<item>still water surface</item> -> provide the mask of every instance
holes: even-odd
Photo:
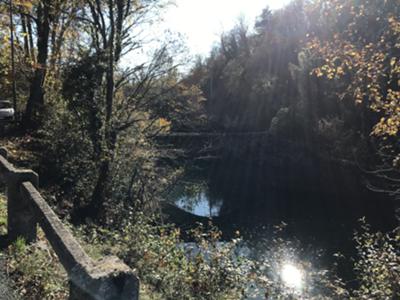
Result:
[[[193,216],[193,222],[197,221],[196,216],[209,217],[228,235],[239,230],[245,239],[247,255],[260,260],[274,251],[271,246],[276,238],[276,228],[285,227],[279,233],[287,247],[287,262],[280,261],[280,268],[276,271],[284,282],[295,287],[301,286],[304,275],[300,269],[295,267],[299,261],[308,262],[318,269],[331,269],[337,261],[337,252],[343,258],[336,271],[345,281],[352,282],[354,275],[352,271],[352,257],[356,255],[354,242],[352,238],[355,230],[359,229],[359,219],[363,217],[377,230],[388,231],[397,226],[392,201],[383,195],[374,193],[365,188],[365,177],[355,168],[345,168],[334,164],[316,163],[308,167],[300,166],[291,166],[261,165],[236,161],[217,161],[213,163],[192,164],[186,167],[186,172],[182,179],[168,195],[168,201]]]

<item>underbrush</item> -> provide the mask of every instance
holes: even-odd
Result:
[[[137,222],[126,227],[118,233],[95,226],[87,226],[73,230],[75,235],[88,253],[94,259],[98,259],[104,256],[113,254],[125,259],[129,265],[137,270],[142,283],[140,295],[142,299],[239,299],[246,276],[240,272],[243,262],[233,258],[232,251],[238,240],[216,246],[221,233],[215,229],[206,233],[201,226],[191,234],[196,237],[196,241],[199,246],[189,255],[186,249],[179,245],[182,243],[179,230],[171,226],[155,226],[143,215],[139,214]],[[67,275],[41,230],[39,230],[37,242],[28,246],[23,239],[19,239],[6,249],[7,267],[7,273],[14,282],[19,294],[25,299],[68,299],[68,280]],[[6,199],[0,198],[0,228],[1,232],[6,233]]]
[[[354,267],[357,275],[357,280],[359,283],[359,287],[354,293],[355,299],[400,299],[400,227],[391,232],[385,234],[380,232],[373,232],[364,219],[361,222],[361,228],[360,232],[355,234],[355,240],[357,244],[357,250],[359,258],[355,263]]]
[[[107,255],[116,255],[125,261],[137,274],[141,281],[141,299],[149,300],[174,299],[179,300],[200,299],[251,299],[255,295],[265,295],[265,299],[400,299],[400,234],[398,230],[385,234],[371,231],[366,222],[362,220],[360,231],[355,234],[358,256],[354,266],[358,288],[351,290],[347,289],[344,283],[330,270],[319,270],[295,257],[295,244],[279,237],[279,231],[266,248],[264,260],[254,260],[242,251],[246,244],[238,237],[229,241],[221,241],[221,232],[210,224],[202,225],[188,233],[193,242],[185,243],[180,230],[172,225],[156,225],[154,219],[137,212],[132,222],[127,222],[116,231],[103,228],[93,225],[87,225],[74,229],[70,227],[87,252],[94,260]],[[67,275],[60,264],[56,255],[39,229],[38,242],[27,246],[23,239],[19,239],[6,249],[7,273],[14,282],[19,294],[25,299],[68,299],[68,284]],[[302,288],[297,290],[285,285],[279,270],[287,263],[293,261],[304,275]],[[0,231],[3,235],[6,230],[6,206],[4,197],[0,197]]]
[[[14,281],[20,295],[24,299],[68,299],[68,284],[67,275],[59,261],[55,253],[41,232],[38,240],[35,244],[27,245],[23,239],[19,239],[8,247],[7,258],[8,275]]]
[[[221,232],[212,226],[207,232],[202,225],[189,233],[193,240],[189,247],[184,245],[180,230],[171,225],[154,225],[153,220],[140,213],[135,217],[135,223],[128,223],[117,232],[99,228],[94,226],[82,227],[79,234],[86,242],[86,250],[94,256],[112,254],[123,258],[130,267],[136,270],[142,282],[147,286],[149,299],[240,299],[244,293],[249,272],[250,261],[237,255],[235,251],[240,240],[239,238],[226,242],[220,242]]]
[[[180,230],[171,225],[154,225],[154,220],[139,214],[132,223],[128,223],[117,232],[92,226],[80,228],[79,234],[86,242],[87,251],[100,255],[112,254],[123,258],[128,265],[137,270],[140,278],[146,286],[149,299],[254,299],[255,295],[264,295],[265,299],[400,299],[400,256],[399,252],[400,231],[395,231],[385,234],[371,231],[365,221],[361,220],[359,232],[355,233],[357,256],[354,264],[356,288],[350,289],[335,273],[334,269],[325,270],[319,269],[308,261],[303,260],[296,255],[299,249],[295,242],[280,237],[281,226],[278,226],[273,238],[265,247],[265,256],[256,260],[245,254],[246,244],[239,237],[228,241],[220,241],[221,232],[208,223],[207,230],[201,225],[189,234],[194,243],[184,243]],[[282,267],[288,266],[297,268],[303,275],[301,288],[289,287],[282,276]]]

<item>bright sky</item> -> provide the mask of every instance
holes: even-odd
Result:
[[[176,0],[176,6],[170,8],[164,17],[165,22],[167,27],[173,31],[182,33],[186,37],[188,46],[192,54],[198,54],[207,55],[211,49],[213,44],[218,41],[221,33],[233,28],[239,17],[244,17],[248,24],[252,26],[257,16],[260,15],[263,9],[268,6],[273,10],[281,7],[290,1],[288,0]]]

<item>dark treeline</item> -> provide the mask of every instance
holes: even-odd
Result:
[[[185,81],[200,85],[206,99],[205,106],[208,122],[208,130],[238,132],[266,131],[272,135],[283,137],[291,140],[327,143],[332,150],[337,150],[348,156],[361,144],[369,144],[374,138],[369,135],[379,120],[387,115],[385,111],[370,109],[377,101],[367,91],[360,98],[356,94],[355,81],[364,68],[363,63],[372,66],[373,57],[368,60],[358,62],[347,52],[354,51],[354,56],[364,51],[369,44],[376,51],[381,52],[390,47],[380,68],[369,71],[380,74],[379,93],[383,94],[382,101],[390,87],[398,92],[397,76],[390,67],[391,58],[398,65],[399,49],[393,46],[398,42],[398,33],[390,32],[389,19],[399,15],[399,1],[367,1],[342,1],[294,1],[281,10],[272,12],[267,8],[263,11],[253,29],[241,21],[234,29],[221,36],[219,44],[206,59],[199,59]],[[364,74],[365,78],[360,82],[359,91],[374,83]],[[388,35],[388,43],[394,47],[383,45],[380,40]],[[383,82],[384,78],[390,78],[389,84]],[[334,51],[338,52],[336,56],[332,56]],[[331,51],[332,55],[323,52]],[[347,47],[342,45],[348,43]]]

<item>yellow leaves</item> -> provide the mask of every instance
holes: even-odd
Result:
[[[372,133],[375,135],[382,136],[395,136],[398,134],[400,125],[400,116],[397,116],[397,118],[390,117],[386,118],[383,117],[375,126]]]
[[[164,118],[159,118],[158,121],[158,125],[160,128],[162,132],[168,132],[170,131],[171,123],[171,122]]]
[[[335,78],[335,77],[339,78],[345,74],[344,67],[341,65],[336,68],[333,64],[333,66],[326,64],[321,67],[313,69],[310,75],[314,75],[319,78],[324,77],[324,75],[327,79],[331,80]]]
[[[315,68],[312,73],[318,77],[324,77],[329,80],[335,79],[340,80],[341,77],[348,73],[349,82],[342,82],[346,86],[345,90],[348,95],[352,96],[356,104],[360,104],[367,100],[372,110],[378,112],[384,116],[374,127],[372,134],[384,137],[399,135],[400,129],[400,91],[398,91],[400,84],[400,58],[388,56],[393,52],[393,46],[400,49],[399,33],[400,35],[400,23],[397,17],[389,14],[385,16],[381,15],[377,16],[377,20],[387,20],[390,26],[389,30],[382,31],[381,35],[377,39],[381,42],[375,43],[365,42],[364,46],[363,44],[353,42],[354,36],[357,36],[356,27],[350,23],[345,31],[336,33],[327,41],[316,40],[314,39],[309,49],[325,62],[320,66]],[[359,6],[360,11],[357,15],[357,18],[364,18],[363,13],[363,8]],[[393,84],[398,87],[389,90],[387,86]],[[345,97],[342,92],[341,97]]]
[[[8,35],[4,35],[2,41],[3,39],[3,43],[8,44],[10,40]]]
[[[352,57],[355,57],[359,54],[355,51],[352,51],[347,54]]]
[[[391,15],[388,19],[388,21],[390,28],[393,32],[393,33],[398,34],[400,33],[400,20],[396,19],[396,17],[392,16]]]
[[[24,8],[28,10],[29,11],[31,11],[33,7],[33,4],[31,0],[14,0],[14,5],[21,7],[19,8]]]
[[[339,66],[336,71],[336,75],[339,76],[343,76],[345,73],[342,67],[340,66]]]
[[[355,103],[359,105],[359,103],[360,105],[363,101],[362,97],[358,96],[357,98],[356,96]]]
[[[320,68],[317,68],[313,70],[310,74],[310,75],[314,74],[318,77],[322,77],[324,75]]]
[[[374,127],[372,134],[385,137],[386,136],[394,136],[398,135],[400,128],[400,91],[396,91],[389,89],[387,93],[386,99],[382,96],[380,100],[375,102],[372,107],[376,111],[380,111],[386,115],[386,117],[382,117],[378,123]]]
[[[363,94],[360,88],[359,87],[355,89],[354,96],[356,104],[361,104],[363,101]]]

